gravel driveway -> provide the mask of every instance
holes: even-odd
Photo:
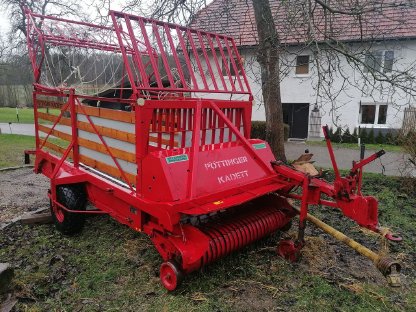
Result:
[[[47,178],[40,174],[35,174],[32,168],[24,168],[20,169],[4,171],[0,172],[0,229],[2,224],[7,222],[27,212],[36,210],[40,208],[49,208],[49,201],[47,195],[47,191],[49,187],[49,182]]]

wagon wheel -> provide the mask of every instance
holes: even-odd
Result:
[[[162,263],[162,264],[160,268],[160,279],[162,284],[167,290],[172,291],[176,289],[181,283],[183,279],[183,274],[176,262],[170,261]]]
[[[75,234],[80,232],[84,226],[85,218],[85,214],[73,213],[66,211],[58,206],[51,203],[51,212],[53,221],[57,230],[64,234],[69,235]],[[75,184],[73,185],[66,185],[57,187],[57,201],[61,204],[67,208],[71,210],[77,210],[86,211],[86,203],[87,195],[83,184]]]

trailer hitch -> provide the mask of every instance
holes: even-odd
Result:
[[[317,170],[298,170],[280,161],[270,162],[277,175],[288,183],[285,196],[300,201],[300,208],[293,207],[299,213],[299,227],[296,241],[288,240],[282,240],[277,247],[278,254],[292,262],[297,261],[300,256],[300,251],[305,244],[304,237],[307,220],[313,223],[329,234],[348,245],[374,262],[383,275],[388,276],[389,282],[392,286],[398,286],[400,282],[399,273],[401,264],[389,258],[380,256],[350,238],[309,214],[308,211],[309,205],[322,205],[340,209],[345,216],[353,220],[359,225],[377,233],[392,241],[402,241],[401,237],[379,227],[378,220],[378,202],[373,196],[364,196],[361,191],[362,183],[362,174],[364,166],[385,154],[384,149],[364,159],[364,149],[361,150],[361,160],[353,163],[352,168],[347,176],[341,177],[335,158],[328,132],[328,127],[324,125],[323,130],[335,175],[335,180],[333,184],[328,182],[319,174],[313,175],[309,174]],[[302,187],[302,194],[297,194],[291,191],[299,187]],[[333,200],[321,198],[322,193]],[[302,155],[301,157],[310,155]]]

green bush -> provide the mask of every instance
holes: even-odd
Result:
[[[359,136],[361,140],[362,145],[363,144],[368,143],[367,140],[367,132],[366,128],[360,128]]]
[[[264,121],[252,121],[251,128],[251,138],[255,138],[259,139],[266,140],[266,122]],[[284,140],[287,141],[289,136],[289,125],[285,124],[284,125]]]
[[[394,139],[393,135],[391,131],[387,132],[384,138],[384,142],[387,144],[395,145],[394,144]]]
[[[375,142],[378,144],[384,144],[385,142],[385,138],[382,132],[383,131],[378,131],[378,133],[375,139]]]
[[[358,143],[358,132],[357,128],[354,128],[354,129],[351,139],[351,143]]]
[[[331,139],[332,142],[339,143],[342,141],[342,131],[341,127],[337,127],[336,131],[333,133],[333,137]]]
[[[287,141],[289,137],[289,132],[290,128],[288,124],[283,124],[284,130],[284,140]]]
[[[332,141],[334,137],[333,127],[332,126],[329,128],[328,135],[331,140]]]
[[[343,133],[342,136],[342,143],[351,143],[352,141],[351,133],[350,132],[348,127]]]
[[[369,132],[367,137],[367,141],[366,143],[370,144],[374,144],[375,142],[374,130],[372,127]]]
[[[265,140],[266,132],[266,125],[265,121],[252,121],[251,126],[251,138],[255,138]]]

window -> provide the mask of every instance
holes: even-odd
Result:
[[[384,65],[383,69],[384,73],[387,73],[392,72],[394,59],[394,51],[385,51],[384,58]]]
[[[233,64],[231,60],[232,59],[228,59],[228,67],[231,76],[236,76],[236,72],[235,72]],[[241,75],[241,67],[239,66],[242,66],[242,60],[240,61],[239,62],[238,58],[234,58],[234,61],[236,66],[238,70],[238,74]],[[222,71],[223,75],[224,76],[228,76],[226,67],[223,65]]]
[[[362,105],[361,108],[361,123],[364,124],[374,124],[375,118],[376,106],[374,105]]]
[[[392,72],[394,60],[394,51],[390,50],[385,50],[387,51],[377,51],[367,52],[365,56],[365,61],[364,72],[379,72],[388,73]]]
[[[309,55],[300,55],[296,57],[296,67],[295,71],[296,75],[309,74]]]
[[[377,124],[386,124],[387,114],[387,105],[379,105],[378,120]]]
[[[361,124],[376,124],[381,125],[386,124],[387,118],[387,109],[388,105],[382,104],[362,104],[361,107]]]

